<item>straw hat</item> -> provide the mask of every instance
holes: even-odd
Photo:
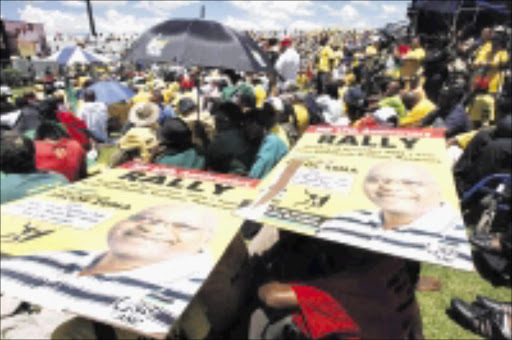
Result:
[[[129,121],[138,127],[147,127],[157,122],[159,115],[159,108],[156,104],[149,102],[145,103],[138,103],[133,106],[130,110],[129,115]]]

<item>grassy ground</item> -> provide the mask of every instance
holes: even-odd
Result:
[[[26,86],[28,87],[24,87],[12,88],[11,90],[14,97],[18,97],[22,95],[23,95],[24,92],[28,91],[32,91],[35,89],[31,86]]]
[[[510,288],[496,288],[486,281],[481,278],[477,272],[470,272],[470,273],[432,265],[422,264],[422,275],[431,276],[435,277],[441,281],[443,286],[440,292],[429,292],[417,293],[420,305],[423,322],[424,334],[427,339],[482,339],[479,336],[467,331],[454,322],[446,315],[445,311],[450,305],[451,298],[457,296],[467,302],[471,302],[475,300],[476,295],[481,295],[490,297],[499,301],[512,301],[512,293]]]

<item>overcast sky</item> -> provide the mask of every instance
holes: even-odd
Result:
[[[353,27],[380,27],[389,22],[394,22],[406,19],[406,11],[409,1],[203,1],[92,1],[97,31],[104,33],[130,33],[141,32],[157,23],[170,18],[198,18],[202,4],[206,7],[206,19],[216,20],[242,30],[247,29],[311,29],[336,26]],[[60,1],[52,0],[50,1],[0,1],[1,15],[3,19],[10,19],[44,23],[47,34],[62,33],[87,33],[89,29],[85,0],[74,0]]]

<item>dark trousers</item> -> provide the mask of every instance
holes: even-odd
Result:
[[[328,79],[328,72],[318,72],[317,77],[317,87],[316,87],[318,95],[325,93],[325,87],[327,83]]]

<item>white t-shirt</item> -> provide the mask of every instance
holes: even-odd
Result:
[[[322,108],[322,112],[325,122],[329,124],[343,124],[344,120],[343,119],[345,115],[343,106],[341,101],[332,98],[327,95],[322,95],[317,98],[318,105]]]
[[[284,82],[288,83],[296,81],[299,70],[300,64],[300,57],[298,53],[297,53],[295,49],[290,47],[281,55],[279,57],[276,62],[275,67],[276,71],[284,78]]]
[[[107,129],[108,113],[108,109],[105,103],[95,102],[85,102],[82,106],[77,113],[77,117],[85,122],[87,126],[88,130],[92,132],[96,138],[100,139],[106,142],[108,139]]]

